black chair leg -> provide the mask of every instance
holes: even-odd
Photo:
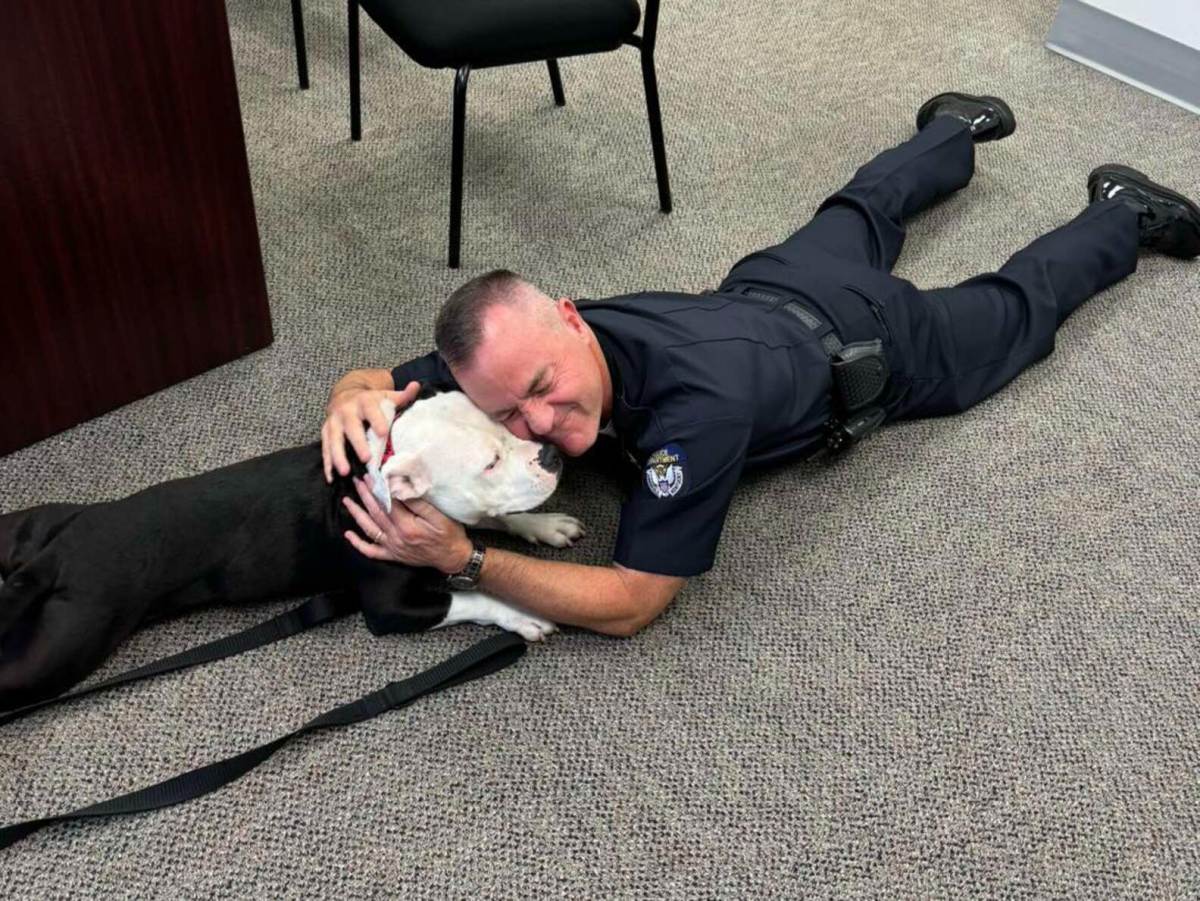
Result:
[[[646,95],[649,122],[661,211],[670,214],[672,207],[669,179],[664,144],[659,101],[653,55],[643,49],[641,53],[641,62]]]
[[[449,229],[449,254],[448,267],[459,268],[461,234],[462,193],[466,94],[470,69],[470,65],[464,65],[457,70],[454,87],[453,102],[450,218]]]
[[[348,0],[348,43],[351,138],[356,141],[361,139],[360,71],[359,30],[359,8],[357,0]]]
[[[301,0],[292,0],[292,13],[299,85],[300,89],[307,89],[309,85],[302,7]]]
[[[548,68],[551,82],[552,90],[556,105],[561,107],[565,105],[565,100],[561,78],[557,59],[547,59]]]

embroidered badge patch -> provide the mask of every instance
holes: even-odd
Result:
[[[663,498],[676,495],[684,485],[686,456],[681,448],[675,444],[669,444],[650,455],[646,464],[645,475],[647,484],[650,490],[656,497]]]

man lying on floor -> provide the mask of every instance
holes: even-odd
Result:
[[[628,636],[654,620],[690,577],[711,568],[732,492],[745,468],[847,447],[885,421],[961,413],[1052,352],[1057,328],[1083,301],[1136,270],[1139,247],[1190,260],[1200,254],[1200,207],[1127,167],[1103,164],[1086,180],[1090,204],[1074,219],[1015,254],[1000,270],[945,289],[924,291],[890,274],[904,241],[902,221],[970,182],[977,143],[1005,138],[1015,130],[1014,114],[1001,99],[947,92],[920,107],[915,136],[864,165],[847,186],[824,202],[813,219],[782,243],[747,256],[735,265],[715,292],[699,295],[653,292],[582,302],[548,296],[505,269],[488,273],[464,285],[448,299],[435,324],[436,352],[389,370],[354,370],[334,386],[322,435],[325,476],[349,473],[345,441],[366,461],[365,420],[381,435],[388,426],[377,406],[381,396],[409,403],[418,386],[460,387],[476,405],[519,437],[550,441],[570,456],[581,455],[604,434],[617,441],[644,474],[622,509],[611,568],[534,559],[473,542],[462,528],[424,501],[396,504],[387,516],[359,484],[360,505],[344,501],[370,543],[348,531],[347,540],[371,559],[433,567],[553,621]]]

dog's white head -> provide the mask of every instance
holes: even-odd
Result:
[[[484,517],[527,511],[546,501],[556,489],[562,469],[562,457],[554,446],[520,439],[481,412],[462,392],[445,392],[413,403],[391,422],[391,456],[381,463],[386,442],[368,430],[371,459],[367,469],[375,476],[374,494],[390,513],[392,499],[424,498],[448,516],[470,526]],[[394,414],[394,406],[385,401],[384,412],[390,419]]]

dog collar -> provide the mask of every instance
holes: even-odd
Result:
[[[400,418],[402,411],[397,409],[391,424],[389,425],[386,444],[379,463],[381,468],[395,452],[393,447],[392,438],[392,430],[391,426]]]

